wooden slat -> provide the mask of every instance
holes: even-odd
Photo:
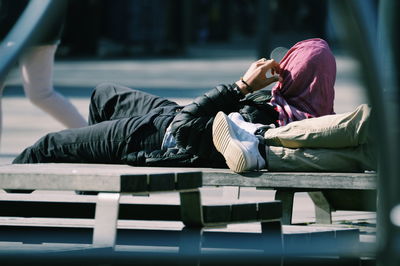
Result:
[[[275,196],[275,200],[280,200],[282,204],[282,213],[283,211],[282,219],[282,223],[288,225],[286,224],[291,224],[293,211],[293,203],[295,191],[284,189],[280,189],[276,191]]]
[[[325,172],[312,173],[290,172],[291,173],[281,172],[268,172],[264,171],[247,173],[248,174],[236,174],[228,170],[214,169],[207,169],[203,169],[203,186],[233,186],[267,188],[293,188],[316,189],[347,189],[376,190],[376,174],[370,173],[323,173]]]
[[[226,224],[230,222],[231,220],[231,206],[229,205],[216,205],[214,206],[203,206],[203,212],[204,220],[205,224],[209,225]]]
[[[88,219],[93,219],[95,211],[95,202],[51,202],[29,201],[7,201],[0,201],[0,216],[7,217],[24,217],[47,218]],[[279,219],[281,216],[280,202],[264,203],[247,203],[216,205],[206,205],[201,208],[205,226],[221,225],[233,223],[249,222]],[[181,221],[181,206],[177,204],[165,204],[121,203],[119,209],[119,219],[124,220],[143,220],[166,221]]]
[[[162,191],[178,189],[179,190],[185,190],[197,188],[202,185],[202,179],[201,172],[197,170],[193,171],[185,169],[171,168],[158,168],[132,167],[125,165],[83,164],[50,164],[26,164],[4,165],[0,165],[0,188],[7,189],[60,190],[94,191],[107,192],[133,192]]]
[[[174,205],[158,204],[120,204],[120,208],[119,219],[126,220],[144,220],[165,221],[181,221],[180,207],[178,204]]]
[[[231,210],[231,221],[234,222],[246,221],[246,219],[249,221],[253,220],[254,221],[258,219],[258,208],[257,203],[246,203],[242,204],[236,204],[232,205]]]
[[[308,194],[313,202],[315,207],[315,217],[316,223],[324,224],[331,224],[332,222],[332,216],[331,211],[332,213],[332,208],[331,206],[322,192],[309,192]]]
[[[282,191],[288,191],[293,193],[299,191],[323,191],[323,193],[332,193],[336,191],[342,195],[330,200],[330,204],[339,209],[354,209],[350,204],[354,205],[355,200],[348,200],[347,195],[353,196],[354,192],[376,192],[376,173],[298,173],[294,172],[286,173],[272,173],[267,171],[253,172],[240,175],[234,173],[227,169],[195,168],[165,168],[131,167],[126,165],[82,164],[34,164],[32,165],[10,165],[0,166],[0,187],[12,189],[47,189],[116,192],[168,191],[174,188],[181,191],[191,190],[202,186],[232,186],[266,188],[276,189],[278,194]],[[289,199],[283,203],[284,209],[283,223],[290,223],[292,205],[288,205]],[[197,207],[198,212],[201,213],[202,209]],[[246,208],[237,213],[246,212]],[[269,211],[264,214],[270,213],[270,207]],[[259,213],[256,215],[264,215]]]
[[[103,192],[98,194],[95,214],[93,234],[93,245],[96,247],[107,247],[114,248],[115,244],[117,232],[117,225],[118,221],[119,207],[120,193],[105,193]]]
[[[0,187],[6,188],[3,185],[13,185],[12,188],[31,189],[28,185],[24,184],[24,180],[20,180],[18,176],[31,176],[32,178],[40,176],[48,178],[49,182],[44,182],[43,187],[36,186],[35,189],[57,189],[64,188],[70,190],[87,190],[89,186],[94,190],[99,189],[100,191],[105,188],[100,184],[108,185],[113,182],[106,180],[113,176],[117,176],[134,174],[136,175],[141,174],[182,173],[183,176],[192,175],[185,172],[203,172],[203,186],[232,186],[255,187],[278,188],[303,188],[326,189],[351,189],[376,190],[376,173],[330,173],[318,172],[312,173],[290,172],[272,172],[264,171],[247,173],[242,175],[234,173],[228,169],[198,168],[167,168],[145,167],[133,167],[125,165],[83,164],[50,164],[6,165],[0,166]],[[185,183],[192,178],[187,179],[177,180],[178,186],[184,186]],[[81,184],[82,178],[78,177],[85,177],[86,183],[90,183],[90,185],[85,185]],[[9,180],[4,180],[7,177],[18,178],[12,182]],[[55,177],[58,185],[53,184],[51,177]],[[112,191],[119,191],[115,187]],[[95,180],[97,180],[98,185],[95,185]],[[75,181],[73,186],[70,181]],[[72,175],[74,178],[70,179]]]
[[[24,201],[0,201],[0,215],[10,217],[27,217],[50,218],[71,218],[90,219],[94,219],[95,209],[95,203],[88,203],[66,202],[46,202]]]
[[[266,202],[258,203],[258,219],[262,220],[266,220],[280,219],[282,216],[282,205],[280,201],[269,201],[271,202]]]
[[[156,191],[170,191],[175,190],[175,174],[173,173],[168,173],[166,174],[155,174],[149,175],[149,179],[148,190],[149,192]]]
[[[376,205],[377,191],[373,190],[352,190],[348,191],[340,190],[331,190],[327,191],[322,192],[333,209],[342,210],[349,210],[370,211],[376,211]]]
[[[70,243],[91,244],[91,228],[62,228],[43,226],[43,227],[15,226],[6,226],[0,225],[0,241],[5,242],[44,243]],[[182,230],[176,230],[138,229],[118,229],[117,245],[177,246],[179,245],[179,239],[182,233]],[[261,239],[260,232],[247,233],[235,232],[219,232],[217,228],[212,231],[207,231],[203,232],[202,246],[208,248],[226,247],[227,248],[245,248],[260,249],[262,244]]]
[[[148,175],[144,174],[142,174],[132,175],[124,174],[120,176],[120,191],[123,192],[147,192],[148,190]],[[84,183],[85,180],[80,181]]]
[[[95,211],[95,203],[83,202],[44,202],[22,201],[0,201],[0,215],[6,217],[25,217],[48,218],[61,218],[84,219],[93,219]],[[126,220],[145,220],[168,221],[180,221],[180,205],[148,204],[120,204],[119,219]]]
[[[181,192],[180,195],[181,217],[182,222],[187,226],[196,227],[200,227],[204,226],[204,218],[200,190],[185,192]]]
[[[275,220],[279,220],[282,216],[282,209],[280,201],[273,201],[271,202],[241,203],[226,205],[215,205],[203,206],[203,211],[205,223],[207,226],[239,223],[259,222]]]
[[[197,169],[196,171],[195,169],[185,172],[181,169],[180,171],[176,170],[174,170],[176,173],[176,190],[184,190],[198,188],[202,186],[202,172]]]

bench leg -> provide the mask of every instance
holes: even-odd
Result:
[[[294,197],[294,191],[286,190],[277,190],[275,194],[275,200],[280,200],[282,203],[282,212],[283,210],[282,219],[282,224],[286,225],[290,225],[292,222],[293,205]]]
[[[119,206],[120,193],[99,193],[98,195],[95,214],[95,220],[93,236],[93,246],[114,247],[116,239],[117,230],[117,226]]]
[[[308,192],[308,194],[312,200],[314,204],[315,208],[316,223],[325,224],[331,224],[332,222],[332,216],[331,212],[332,210],[331,206],[328,201],[325,197],[322,192]]]
[[[198,227],[204,227],[203,211],[201,201],[201,196],[199,190],[194,190],[196,191],[182,192],[180,193],[181,219],[185,226]]]

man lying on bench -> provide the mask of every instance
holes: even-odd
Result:
[[[261,59],[253,63],[243,77],[232,85],[220,85],[194,100],[194,102],[184,107],[166,99],[113,84],[105,84],[97,86],[92,95],[90,104],[89,127],[70,129],[46,135],[32,146],[27,148],[15,159],[13,163],[37,163],[56,162],[79,163],[108,163],[156,166],[189,166],[226,167],[224,158],[214,147],[212,137],[212,127],[215,116],[219,111],[226,113],[238,112],[247,121],[253,123],[258,127],[266,128],[262,125],[282,126],[293,121],[333,114],[334,85],[336,72],[335,60],[326,42],[320,39],[310,39],[298,43],[290,49],[280,63],[271,60]],[[257,167],[231,168],[237,172],[263,168],[262,159]],[[261,88],[279,80],[271,94]],[[266,77],[267,72],[271,72],[272,77]],[[341,169],[339,162],[334,169]],[[362,169],[352,167],[353,171]]]

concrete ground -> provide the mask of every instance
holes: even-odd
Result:
[[[72,60],[56,61],[54,72],[54,87],[73,102],[83,116],[87,117],[90,92],[93,87],[102,82],[116,82],[140,89],[172,99],[183,104],[188,103],[196,96],[210,89],[220,83],[230,83],[239,79],[247,69],[250,64],[255,60],[255,49],[225,50],[219,46],[214,49],[194,48],[189,49],[189,57],[169,58],[128,58],[121,60]],[[31,104],[23,95],[18,71],[14,70],[9,76],[6,89],[2,100],[3,116],[3,128],[0,152],[0,164],[8,163],[26,147],[32,144],[39,138],[49,132],[62,130],[63,126],[48,115]],[[352,58],[342,53],[336,53],[337,61],[337,74],[335,108],[337,113],[351,111],[358,105],[367,101],[362,86],[357,78],[359,66]],[[294,222],[311,222],[314,218],[314,208],[306,193],[298,193],[295,199]],[[336,212],[334,220],[374,220],[374,214],[370,213],[346,212]],[[260,198],[264,200],[273,199],[274,191],[257,191],[253,189],[241,189],[241,198]],[[222,195],[226,198],[237,198],[238,190],[233,188],[226,188],[218,192],[209,189],[209,195]]]

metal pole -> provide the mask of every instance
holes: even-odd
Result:
[[[384,94],[385,107],[387,111],[387,117],[390,125],[387,129],[388,131],[389,145],[387,148],[387,153],[388,166],[379,177],[378,183],[380,196],[378,203],[379,210],[378,215],[378,229],[377,233],[378,255],[378,265],[400,265],[400,257],[398,245],[400,235],[400,214],[395,212],[396,208],[400,203],[400,167],[398,163],[400,144],[399,146],[400,130],[398,115],[399,115],[400,87],[399,73],[400,67],[400,54],[398,50],[400,44],[398,30],[400,23],[400,19],[398,12],[400,6],[400,2],[396,0],[381,0],[379,4],[379,52],[380,58],[379,65],[382,69],[382,87]]]
[[[399,60],[397,48],[399,44],[396,30],[399,20],[395,13],[399,7],[399,2],[395,0],[381,0],[380,4],[379,29],[377,26],[373,8],[373,1],[349,0],[331,0],[330,4],[335,12],[335,22],[345,31],[346,43],[361,64],[361,73],[373,110],[374,117],[373,124],[374,138],[377,142],[377,151],[379,155],[378,180],[377,237],[377,260],[379,265],[400,265],[397,243],[399,238],[400,228],[393,223],[393,210],[400,202],[400,182],[399,178],[400,174],[398,161],[399,155],[399,129],[400,129],[398,116],[399,112],[399,93],[398,80],[398,72]],[[400,210],[397,219],[400,226]],[[378,47],[378,35],[380,41]]]
[[[15,25],[0,45],[0,82],[4,81],[10,69],[15,63],[19,56],[27,46],[33,43],[46,33],[46,29],[50,26],[55,18],[60,15],[57,11],[63,9],[60,9],[61,6],[66,4],[65,0],[58,0],[54,1],[50,0],[31,0],[23,13]]]

